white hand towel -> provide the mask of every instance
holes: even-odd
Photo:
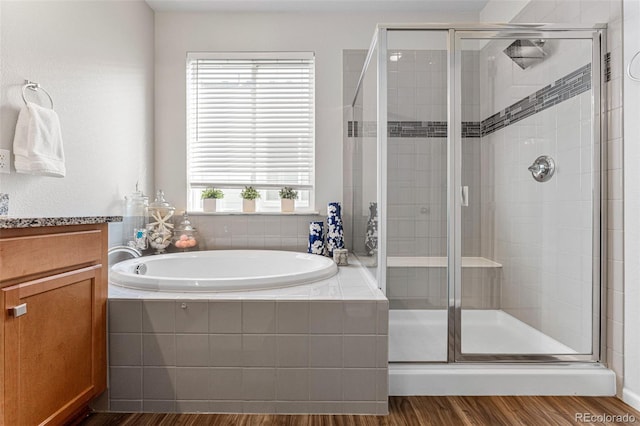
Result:
[[[13,145],[15,160],[14,164],[17,172],[21,173],[59,177],[64,177],[66,172],[60,123],[57,113],[51,109],[45,108],[33,103],[29,102],[20,111],[16,127]]]

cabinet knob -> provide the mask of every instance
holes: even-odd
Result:
[[[27,313],[27,305],[28,304],[24,303],[23,304],[15,306],[16,307],[9,308],[9,312],[12,316],[17,317],[19,317]]]

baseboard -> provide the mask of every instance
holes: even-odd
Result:
[[[638,410],[640,410],[640,394],[637,393],[625,387],[622,392],[622,400],[629,405]]]

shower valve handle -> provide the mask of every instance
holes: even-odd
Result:
[[[555,169],[555,163],[553,159],[549,156],[543,155],[538,157],[534,162],[528,169],[531,173],[534,179],[539,182],[545,182],[549,180],[553,176]]]

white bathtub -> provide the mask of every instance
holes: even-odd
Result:
[[[133,259],[121,262],[112,267],[110,273],[110,282],[115,285],[135,289],[172,292],[222,292],[255,290],[295,286],[329,278],[336,274],[338,268],[332,259],[316,255],[284,251],[258,250],[215,250],[199,252],[167,254]]]

